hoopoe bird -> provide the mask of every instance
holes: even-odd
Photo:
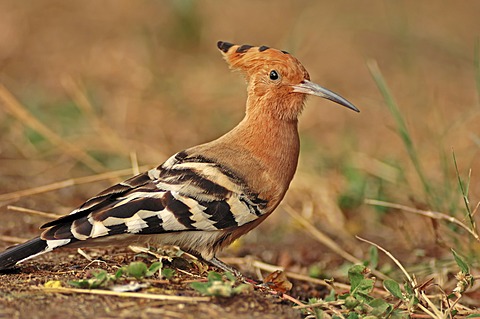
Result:
[[[240,71],[245,77],[248,85],[245,117],[236,127],[216,140],[178,152],[157,167],[128,179],[101,192],[67,215],[43,225],[40,236],[8,249],[0,254],[0,270],[8,269],[23,261],[61,247],[71,248],[128,244],[135,243],[161,245],[175,245],[221,269],[231,271],[232,269],[215,257],[217,252],[257,226],[273,212],[283,199],[296,170],[299,153],[299,138],[297,123],[308,95],[315,95],[332,101],[355,111],[360,112],[353,104],[337,94],[310,81],[310,76],[301,63],[287,52],[265,46],[237,45],[220,41],[216,44],[231,69]]]

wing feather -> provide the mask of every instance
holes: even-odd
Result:
[[[164,164],[147,172],[135,176],[109,188],[88,200],[69,215],[45,224],[42,228],[46,228],[41,237],[47,240],[85,240],[100,237],[127,233],[136,234],[159,234],[183,231],[215,231],[241,226],[257,219],[264,214],[267,203],[250,190],[241,178],[225,167],[211,160],[198,156],[189,157],[184,151],[169,158]]]

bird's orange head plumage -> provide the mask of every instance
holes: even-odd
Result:
[[[306,95],[294,92],[294,86],[310,79],[308,72],[298,60],[287,52],[263,46],[257,47],[249,45],[237,45],[226,42],[219,41],[217,45],[229,65],[233,70],[237,70],[244,74],[248,83],[248,96],[249,102],[247,108],[247,112],[252,114],[257,112],[266,113],[273,117],[291,120],[296,120],[303,108],[304,102]]]
[[[314,95],[325,98],[358,112],[355,106],[339,95],[310,81],[310,76],[302,64],[294,57],[287,52],[263,46],[240,45],[219,41],[217,45],[230,67],[243,73],[248,83],[248,89],[247,116],[255,116],[266,115],[270,118],[274,118],[283,120],[296,121],[302,110],[307,95]]]

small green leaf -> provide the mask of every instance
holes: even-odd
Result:
[[[367,303],[371,302],[374,298],[369,295],[368,293],[358,292],[356,294],[355,292],[355,297],[360,301],[366,303]]]
[[[77,288],[83,288],[81,289],[90,288],[90,284],[89,284],[88,280],[84,279],[80,280],[70,281],[67,282],[68,284]]]
[[[234,276],[231,272],[225,272],[224,274],[226,278],[230,281],[235,282],[236,280],[235,274]]]
[[[88,279],[84,279],[76,281],[70,281],[67,283],[77,288],[90,289],[94,289],[107,285],[110,279],[107,272],[104,270],[99,270],[95,271],[92,271],[92,274],[93,278]]]
[[[323,310],[320,308],[315,307],[313,310],[314,310],[314,314],[316,319],[321,319],[326,318]]]
[[[320,278],[322,274],[322,268],[320,266],[315,264],[316,265],[311,265],[308,269],[308,276],[314,278]]]
[[[169,280],[170,279],[175,275],[175,270],[170,268],[166,268],[162,270],[162,277],[163,277]]]
[[[446,299],[448,300],[452,300],[457,298],[457,296],[453,293],[449,293],[451,294],[447,295]]]
[[[361,280],[355,290],[355,293],[360,293],[369,294],[373,289],[374,284],[374,280],[366,278],[365,278]]]
[[[208,295],[208,288],[210,284],[211,283],[205,282],[192,282],[190,285],[192,288],[198,292],[203,295]]]
[[[363,270],[364,271],[365,270],[365,266],[361,265],[355,265],[351,267],[350,267],[348,271],[348,277],[350,282],[351,288],[350,292],[353,292],[364,278]]]
[[[404,299],[400,286],[397,282],[391,279],[385,279],[383,283],[385,289],[391,293],[394,296],[399,299]]]
[[[413,295],[413,290],[411,286],[407,283],[404,284],[404,289],[410,298],[411,295]]]
[[[226,274],[227,279],[224,279],[221,274],[211,271],[213,272],[209,272],[207,277],[208,281],[206,282],[197,282],[191,283],[191,287],[203,295],[212,296],[229,297],[233,295],[241,293],[248,290],[252,289],[251,285],[244,284],[234,287],[235,282],[236,278],[231,273],[230,275]]]
[[[146,264],[142,262],[131,262],[126,268],[126,272],[128,276],[131,276],[137,279],[141,279],[141,278],[145,277],[146,274],[148,269]]]
[[[145,276],[148,277],[150,277],[154,275],[160,270],[162,266],[162,262],[156,262],[152,263],[146,272]]]
[[[350,310],[354,309],[354,308],[360,304],[360,302],[353,296],[348,296],[345,300],[345,307]]]
[[[347,318],[348,319],[358,319],[360,318],[358,313],[354,312],[350,312]]]
[[[207,276],[207,278],[209,282],[212,281],[222,281],[222,275],[216,272],[212,271],[210,271]]]
[[[103,281],[107,279],[107,275],[108,275],[106,271],[105,270],[102,270],[92,273],[95,279],[99,281]]]
[[[461,270],[464,274],[468,274],[469,272],[469,267],[467,263],[458,255],[454,249],[451,249],[452,252],[455,260],[457,264]]]
[[[114,278],[115,280],[119,279],[123,274],[123,270],[121,268],[115,273]]]
[[[369,306],[371,306],[373,308],[371,312],[372,316],[373,315],[379,316],[383,314],[389,309],[390,306],[391,305],[382,299],[375,299],[370,302],[369,301]]]
[[[334,301],[336,300],[335,296],[336,294],[335,290],[332,289],[329,294],[329,295],[325,297],[325,301],[328,302]]]
[[[467,318],[480,318],[480,314],[471,314],[466,317]]]

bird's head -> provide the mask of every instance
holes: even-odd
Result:
[[[307,95],[313,95],[325,98],[358,112],[359,111],[355,106],[339,95],[310,81],[310,76],[302,64],[294,57],[287,52],[263,46],[257,47],[249,45],[237,45],[226,42],[219,41],[217,45],[230,67],[243,73],[248,83],[248,94],[247,113],[253,114],[258,112],[267,113],[274,117],[289,120],[296,120],[302,110]]]

